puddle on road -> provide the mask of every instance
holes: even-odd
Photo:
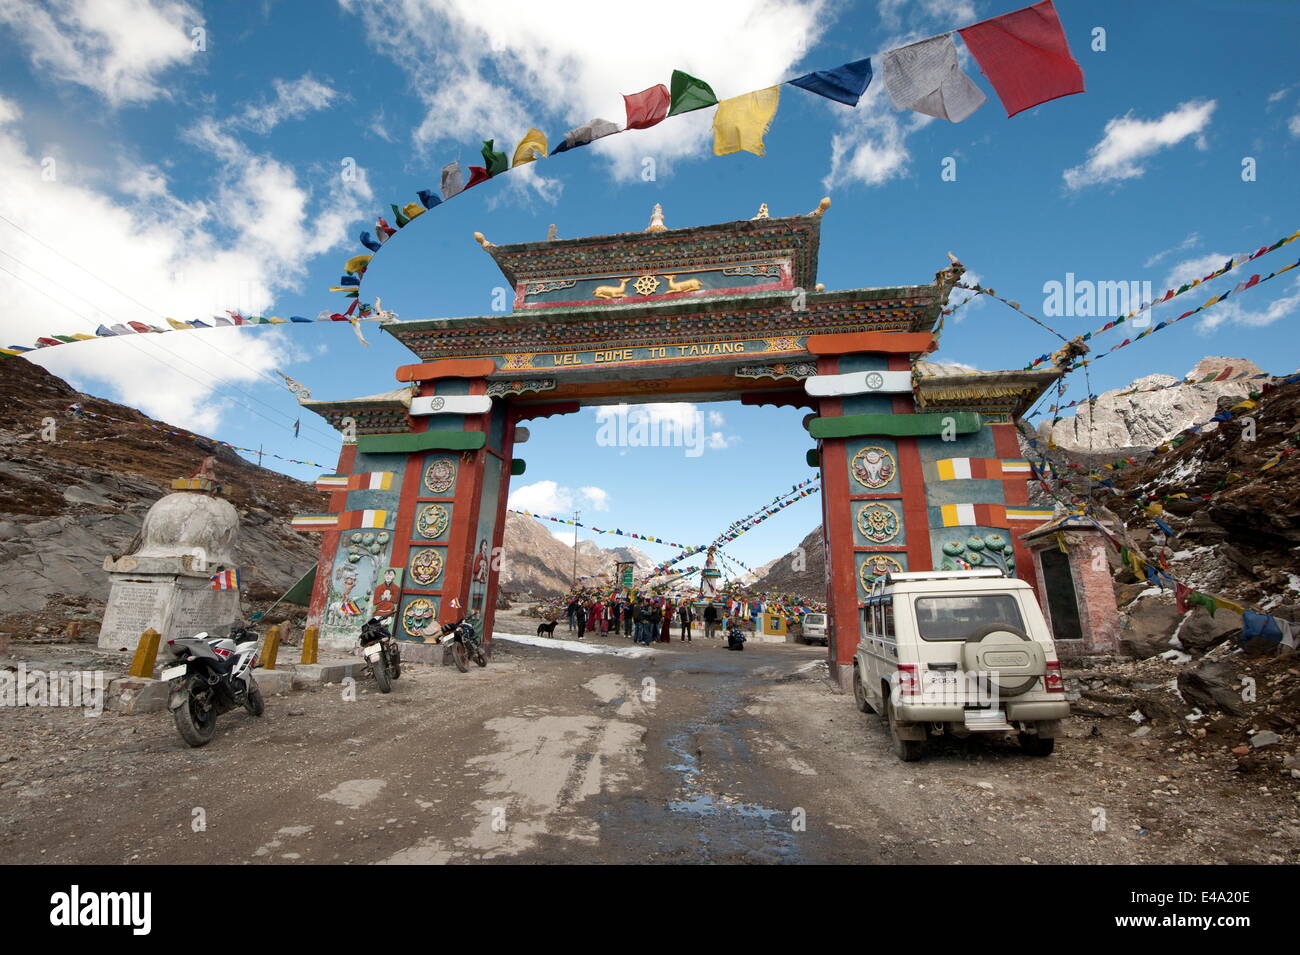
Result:
[[[664,766],[679,777],[680,797],[667,802],[666,807],[671,814],[692,819],[699,825],[698,842],[712,853],[736,852],[744,856],[774,857],[774,861],[785,862],[800,861],[788,812],[737,800],[711,791],[703,781],[698,758],[692,750],[692,744],[699,732],[706,727],[719,725],[724,714],[738,712],[738,700],[733,694],[728,694],[711,702],[707,716],[666,741],[665,745],[676,761]],[[735,731],[733,739],[746,757],[749,752],[740,735],[741,720],[732,720]],[[741,762],[752,766],[752,761],[745,757]]]

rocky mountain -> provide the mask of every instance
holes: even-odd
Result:
[[[134,409],[79,392],[35,363],[7,357],[0,371],[0,403],[7,412],[0,420],[0,572],[4,599],[0,609],[0,630],[24,634],[39,626],[58,630],[75,620],[84,622],[86,631],[96,629],[110,585],[101,564],[106,556],[126,553],[150,505],[169,492],[171,479],[192,475],[206,456],[216,456],[216,474],[242,519],[238,553],[251,604],[272,600],[295,583],[316,561],[316,538],[289,530],[287,515],[320,508],[321,495],[307,484],[247,462],[235,452],[196,434],[177,434]],[[92,414],[120,420],[68,413],[73,403]]]
[[[504,537],[500,587],[503,592],[538,596],[562,594],[568,591],[574,570],[574,548],[551,533],[556,525],[508,511]],[[638,572],[644,572],[656,565],[650,557],[635,547],[625,546],[602,548],[590,540],[579,540],[577,550],[577,573],[580,578],[613,573],[615,561],[631,561],[636,564]]]
[[[821,525],[810,531],[797,547],[785,555],[765,565],[765,569],[750,586],[755,592],[766,592],[795,594],[809,601],[825,602],[826,598],[826,564],[825,549]]]
[[[1214,414],[1218,399],[1225,397],[1243,398],[1259,385],[1259,381],[1239,380],[1190,384],[1227,371],[1232,378],[1261,374],[1262,370],[1252,362],[1241,358],[1205,357],[1181,381],[1165,374],[1141,377],[1124,388],[1103,392],[1093,406],[1080,405],[1072,416],[1065,417],[1054,425],[1045,420],[1037,429],[1040,436],[1053,439],[1061,449],[1082,452],[1135,448],[1151,448],[1193,424],[1205,420]],[[1157,389],[1124,394],[1135,389]]]

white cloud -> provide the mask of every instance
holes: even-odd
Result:
[[[579,493],[590,505],[594,509],[600,511],[607,511],[609,496],[608,492],[601,488],[593,486],[588,486],[579,489]]]
[[[13,274],[0,324],[4,344],[30,345],[39,334],[93,333],[97,325],[136,321],[165,326],[164,316],[207,319],[228,309],[269,314],[279,291],[299,287],[311,256],[350,244],[347,226],[369,208],[373,197],[364,177],[313,193],[285,163],[251,151],[211,122],[199,124],[192,141],[215,154],[219,167],[209,194],[195,199],[175,196],[159,170],[107,152],[100,167],[80,166],[76,178],[59,173],[53,181],[43,180],[41,157],[33,153],[13,123],[0,126],[0,202],[0,228],[0,266]],[[225,412],[260,413],[289,426],[293,420],[262,410],[249,412],[250,399],[241,394],[248,382],[266,382],[269,369],[289,366],[300,355],[286,336],[272,329],[245,331],[231,329],[133,337],[42,350],[35,359],[60,376],[108,383],[115,397],[174,424],[210,432]]]
[[[1181,243],[1157,253],[1148,258],[1144,264],[1146,268],[1151,268],[1170,255],[1179,252],[1184,251],[1199,243],[1200,239],[1199,233],[1193,232],[1186,237]]]
[[[274,98],[256,105],[247,106],[238,121],[243,125],[260,133],[268,133],[282,122],[300,117],[329,107],[338,97],[338,91],[308,74],[294,80],[286,80],[279,78],[273,79]]]
[[[1261,309],[1252,309],[1250,305],[1259,303],[1248,298],[1231,298],[1208,309],[1197,318],[1199,330],[1204,334],[1226,324],[1248,327],[1264,327],[1290,315],[1300,306],[1300,280],[1296,280],[1295,292],[1277,299]],[[1221,268],[1233,255],[1215,252],[1186,260],[1173,266],[1164,281],[1164,288],[1177,288],[1183,284],[1203,277]],[[1247,267],[1242,267],[1227,274],[1213,284],[1222,293],[1249,277],[1251,273]],[[1243,294],[1250,296],[1259,296],[1261,292],[1253,289]],[[1204,298],[1209,298],[1211,285],[1207,283]],[[1186,311],[1186,307],[1169,306],[1179,312]]]
[[[1293,137],[1300,138],[1300,113],[1292,116],[1288,122],[1288,127],[1289,131]]]
[[[1233,256],[1223,253],[1213,252],[1179,262],[1168,272],[1164,281],[1163,288],[1176,288],[1187,282],[1204,277],[1222,267]]]
[[[1136,119],[1131,112],[1107,122],[1102,139],[1090,149],[1087,162],[1064,171],[1063,177],[1068,188],[1074,190],[1100,183],[1121,181],[1142,176],[1146,172],[1143,162],[1161,150],[1177,144],[1193,136],[1199,148],[1205,148],[1204,132],[1208,126],[1217,104],[1214,100],[1187,101],[1155,120]]]
[[[1277,299],[1260,309],[1251,309],[1251,300],[1231,298],[1225,302],[1214,306],[1202,315],[1198,328],[1205,333],[1227,324],[1245,327],[1264,327],[1295,314],[1300,308],[1300,278],[1292,286],[1292,292]],[[1253,290],[1244,294],[1261,294]]]
[[[906,141],[936,120],[932,117],[913,111],[897,111],[886,93],[877,56],[873,61],[876,74],[857,107],[849,110],[838,104],[826,104],[840,126],[831,143],[831,168],[821,182],[826,189],[857,182],[869,186],[878,186],[906,176],[910,170],[911,154]],[[972,23],[979,20],[971,0],[880,0],[878,7],[882,27],[893,34],[877,41],[875,52],[881,52]],[[970,72],[973,60],[963,44],[957,44],[959,63],[963,71]]]
[[[549,516],[563,517],[571,514],[576,509],[600,511],[608,511],[609,495],[603,488],[591,486],[576,489],[560,485],[552,480],[543,480],[513,489],[508,498],[508,507],[517,510],[524,510]]]
[[[360,17],[370,45],[391,58],[405,71],[427,114],[411,137],[424,150],[461,143],[460,163],[477,162],[476,143],[487,138],[513,145],[531,125],[540,128],[572,127],[598,116],[622,125],[625,118],[622,96],[668,81],[667,70],[676,67],[707,80],[722,99],[781,82],[826,26],[825,0],[732,0],[720,3],[662,0],[653,7],[596,0],[569,0],[561,16],[551,3],[490,4],[474,0],[341,0],[344,9]],[[704,157],[710,139],[708,111],[669,120],[651,129],[608,138],[589,147],[608,158],[615,177],[625,181],[640,175],[642,158],[654,158],[657,176],[669,175],[673,161],[692,156]]]
[[[202,14],[181,0],[46,0],[38,5],[27,0],[0,0],[0,23],[7,26],[26,50],[34,68],[46,76],[92,89],[114,106],[147,101],[167,94],[159,75],[202,54],[193,51],[191,30],[203,27]]]

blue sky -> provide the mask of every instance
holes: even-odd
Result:
[[[715,4],[487,4],[458,0],[234,3],[57,0],[41,5],[0,1],[0,202],[0,280],[8,305],[0,319],[3,345],[130,320],[205,318],[227,306],[263,314],[313,316],[341,301],[326,291],[378,213],[435,185],[443,163],[476,161],[481,139],[511,145],[534,124],[558,142],[565,130],[597,115],[622,122],[620,96],[666,80],[674,67],[704,78],[725,98],[1005,12],[1016,4],[966,0],[832,4],[792,0],[737,0]],[[1089,89],[1009,118],[965,51],[962,64],[991,100],[961,125],[893,110],[878,79],[855,110],[786,86],[764,156],[712,157],[706,110],[544,161],[481,186],[417,221],[382,252],[364,286],[404,319],[487,314],[502,277],[470,235],[479,230],[498,243],[543,239],[554,222],[562,238],[642,229],[658,201],[671,228],[751,217],[763,201],[775,216],[804,213],[829,193],[819,278],[829,289],[928,282],[953,250],[983,283],[1041,316],[1047,281],[1150,281],[1156,292],[1300,228],[1300,74],[1293,59],[1300,7],[1287,2],[1143,4],[1058,0],[1056,5]],[[346,325],[219,330],[83,344],[42,353],[40,362],[81,387],[233,443],[333,465],[338,436],[308,413],[299,439],[290,430],[300,410],[273,373],[279,368],[325,399],[388,391],[409,353],[371,324],[363,348]],[[695,459],[676,449],[599,448],[595,412],[534,423],[516,501],[537,510],[578,506],[598,524],[700,542],[807,474],[802,412],[722,404],[700,408],[711,444]],[[1297,368],[1300,285],[1289,274],[1104,359],[1091,370],[1094,392],[1157,372],[1181,377],[1204,355],[1242,356],[1275,373]],[[963,308],[946,327],[938,359],[987,369],[1020,367],[1056,340],[999,303],[984,299]],[[732,552],[755,565],[786,550],[820,519],[815,496],[740,538]],[[1258,271],[1269,272],[1300,255],[1295,244],[1154,312],[1159,322]],[[1050,320],[1068,336],[1102,325],[1106,318],[1069,316]],[[320,469],[284,465],[286,472],[308,479]],[[1243,159],[1254,160],[1254,181],[1242,181]],[[1123,336],[1115,331],[1094,341],[1103,350]],[[945,158],[955,161],[956,180],[942,179]],[[1104,29],[1105,51],[1093,51],[1095,28]],[[349,159],[359,172],[350,182],[339,174]]]

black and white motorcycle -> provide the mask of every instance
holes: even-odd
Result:
[[[401,673],[400,648],[389,629],[390,617],[385,618],[373,617],[363,625],[360,635],[360,651],[375,679],[380,692],[387,693],[391,691],[392,681],[398,679]]]
[[[205,631],[190,638],[168,640],[167,647],[172,662],[161,670],[160,679],[171,684],[168,705],[180,736],[191,747],[205,746],[214,736],[218,714],[241,706],[254,716],[260,717],[265,709],[264,699],[252,673],[258,662],[258,635],[250,628],[233,626],[228,637],[211,637]]]

